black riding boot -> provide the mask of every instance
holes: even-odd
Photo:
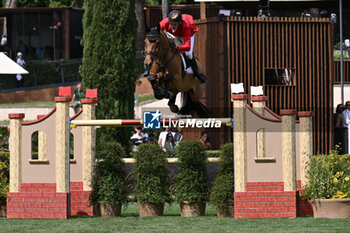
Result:
[[[195,75],[200,81],[202,83],[207,83],[208,81],[207,77],[201,73],[199,72],[196,60],[194,55],[193,54],[193,58],[189,60],[190,65],[193,70],[193,71]]]

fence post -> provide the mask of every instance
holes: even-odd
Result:
[[[69,179],[68,174],[68,159],[66,154],[68,151],[68,127],[69,109],[69,105],[70,97],[55,97],[56,107],[56,192],[68,192]]]
[[[82,143],[82,166],[83,188],[84,191],[91,191],[92,189],[91,184],[94,165],[95,151],[95,126],[83,126],[82,129],[83,138]],[[81,100],[83,111],[83,120],[95,120],[95,108],[97,101],[96,99],[83,99]]]
[[[309,160],[309,156],[313,154],[313,147],[312,122],[313,112],[307,111],[303,112],[298,112],[298,114],[300,121],[300,137],[299,142],[300,140],[300,176],[301,184],[302,186],[306,185],[307,181],[306,176],[306,164],[307,164]]]
[[[282,169],[284,185],[284,191],[296,191],[297,186],[296,185],[296,150],[295,127],[295,121],[297,112],[294,108],[290,110],[281,110],[280,114],[282,117]]]
[[[9,179],[10,184],[9,191],[12,192],[20,192],[20,187],[22,179],[22,171],[21,167],[22,161],[22,126],[21,124],[25,115],[26,114],[20,113],[11,113],[13,114],[8,114],[8,116],[10,120],[10,181]]]
[[[246,188],[247,172],[247,146],[246,123],[246,109],[245,105],[247,104],[248,94],[233,94],[232,97],[234,112],[233,116],[234,122],[234,158],[235,180],[235,192],[245,192]]]

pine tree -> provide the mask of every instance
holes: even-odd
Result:
[[[134,100],[135,82],[137,77],[136,66],[136,50],[135,43],[137,26],[134,5],[134,1],[116,0],[85,0],[84,3],[85,12],[83,18],[83,25],[84,29],[83,40],[83,56],[81,70],[81,74],[83,78],[83,84],[85,88],[98,88],[98,104],[96,110],[96,119],[131,119],[134,115]],[[98,133],[97,142],[104,141],[119,141],[125,148],[129,143],[130,128],[103,127]]]

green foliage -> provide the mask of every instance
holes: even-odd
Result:
[[[83,83],[86,88],[97,88],[99,93],[98,103],[96,111],[96,119],[130,119],[134,117],[134,100],[135,82],[137,78],[136,59],[136,29],[137,27],[134,6],[134,1],[116,0],[112,1],[106,0],[94,1],[96,0],[85,0],[84,3],[85,12],[83,18],[83,48],[84,46],[82,65],[80,70],[83,78]],[[98,143],[105,141],[116,140],[122,144],[125,148],[130,149],[130,144],[129,137],[131,130],[130,128],[116,128],[106,127],[99,130],[100,134],[98,138]]]
[[[97,163],[96,170],[96,174],[92,182],[93,190],[90,198],[93,203],[96,204],[99,202],[110,204],[127,204],[127,195],[128,193],[125,178],[126,175],[123,169],[124,165],[122,159],[125,155],[124,151],[120,144],[115,142],[105,142],[102,146],[102,143],[97,150],[97,156],[102,159]]]
[[[309,200],[317,199],[344,198],[350,198],[350,155],[338,155],[337,150],[331,151],[331,155],[313,155],[309,156],[309,161],[307,164],[307,172],[306,176],[308,183],[303,188],[305,192],[305,197]]]
[[[0,149],[1,151],[10,149],[8,148],[9,144],[8,146],[9,135],[8,128],[6,127],[0,127]],[[1,162],[1,157],[0,160]]]
[[[204,147],[200,142],[192,141],[183,141],[177,149],[177,156],[180,161],[178,165],[178,175],[176,176],[175,187],[175,198],[178,202],[187,201],[191,201],[204,202],[208,200],[209,193],[208,189],[208,178],[206,166],[206,162],[207,158]]]
[[[48,7],[50,2],[50,0],[18,0],[18,2],[17,6],[20,7]]]
[[[193,4],[195,3],[194,0],[169,0],[169,5],[187,4]],[[145,3],[147,5],[162,5],[162,1],[160,0],[146,0]]]
[[[233,165],[234,167],[233,158],[233,143],[229,143],[221,146],[221,153],[220,158],[221,158],[219,170],[218,174],[216,179],[211,193],[210,200],[213,203],[222,210],[227,210],[228,206],[227,205],[228,202],[233,202],[234,196],[233,198],[234,188],[234,172]]]
[[[221,153],[219,150],[206,150],[207,157],[220,157]]]
[[[10,155],[8,151],[0,151],[0,160],[1,162],[5,162],[5,163],[9,164]]]
[[[18,0],[18,7],[82,7],[84,1],[82,0]]]
[[[4,205],[6,204],[7,194],[9,192],[9,188],[8,171],[8,164],[5,162],[0,161],[0,206]]]
[[[138,201],[143,202],[154,203],[158,204],[159,203],[171,202],[170,194],[170,187],[171,181],[167,161],[165,157],[165,153],[158,145],[152,144],[141,144],[138,149],[138,151],[134,154],[134,158],[136,159],[134,176],[135,178],[135,197]]]
[[[9,182],[8,178],[9,174],[9,152],[0,152],[0,206],[6,204],[7,194],[9,190]]]
[[[49,6],[52,7],[74,7],[75,5],[76,0],[50,0],[50,2]]]

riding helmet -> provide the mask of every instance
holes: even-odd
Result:
[[[170,12],[169,15],[169,23],[172,24],[176,24],[181,22],[182,20],[182,16],[181,12],[177,10],[174,10]]]

